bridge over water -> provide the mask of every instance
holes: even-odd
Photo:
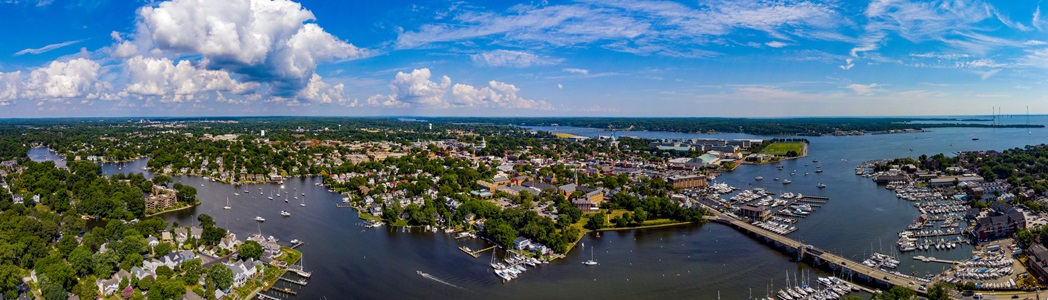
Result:
[[[861,263],[824,250],[792,239],[759,227],[712,209],[707,209],[715,215],[707,218],[717,223],[727,225],[767,243],[785,252],[795,255],[798,261],[810,261],[814,266],[828,268],[845,275],[860,279],[865,282],[889,288],[893,286],[900,286],[908,288],[922,295],[926,295],[926,291],[922,291],[917,288],[923,281],[914,277],[887,272],[879,269],[866,266]]]

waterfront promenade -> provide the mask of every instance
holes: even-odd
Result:
[[[710,219],[717,223],[724,224],[759,238],[787,252],[797,255],[797,260],[810,259],[817,266],[826,266],[841,273],[859,278],[868,282],[879,284],[887,287],[898,286],[906,287],[923,296],[926,292],[918,289],[918,285],[924,282],[911,277],[891,273],[864,265],[860,263],[838,255],[775,233],[753,225],[712,209],[707,209],[715,215]]]

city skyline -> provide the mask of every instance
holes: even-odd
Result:
[[[416,3],[404,1],[357,2],[236,0],[232,1],[179,0],[158,2],[13,0],[0,3],[0,26],[15,28],[0,45],[0,118],[146,116],[526,116],[751,117],[941,115],[990,114],[994,106],[1004,114],[1047,113],[1048,21],[1041,18],[1041,3],[962,1],[911,2],[907,1],[550,1],[520,3],[427,1]]]

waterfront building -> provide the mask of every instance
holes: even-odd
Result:
[[[161,211],[173,207],[177,204],[177,199],[175,190],[156,185],[154,185],[151,194],[145,198],[145,211]]]
[[[772,215],[770,210],[765,207],[752,205],[747,204],[740,208],[738,212],[739,215],[745,218],[748,218],[752,220],[766,221],[771,218]]]
[[[1039,243],[1036,243],[1027,250],[1029,257],[1026,264],[1031,274],[1035,276],[1041,284],[1048,282],[1048,249]]]
[[[1010,236],[1019,230],[1026,228],[1026,223],[1024,215],[1010,205],[1004,204],[994,204],[986,215],[976,220],[977,225],[972,232],[973,237],[980,241],[985,241],[1003,238]]]
[[[688,175],[686,176],[671,176],[667,178],[667,182],[676,188],[681,189],[699,188],[703,188],[707,186],[706,176],[694,175]]]

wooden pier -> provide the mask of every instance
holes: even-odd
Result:
[[[259,293],[257,294],[256,295],[257,299],[268,300],[279,300],[279,298],[260,293]]]
[[[280,280],[295,284],[302,286],[304,286],[308,284],[308,282],[304,280],[297,280],[291,279],[284,277],[279,277]]]
[[[479,250],[474,251],[467,247],[463,246],[459,248],[460,250],[475,258],[479,258],[480,254],[484,252],[495,248],[497,246],[491,246],[487,248]]]
[[[824,200],[829,200],[829,198],[828,197],[820,196],[812,196],[806,195],[801,198],[807,199]]]
[[[297,292],[289,288],[285,287],[283,288],[272,288],[269,290],[285,293],[291,295],[297,295]]]
[[[337,206],[335,207],[340,208],[353,208],[352,204],[346,203],[339,203],[335,205]]]

